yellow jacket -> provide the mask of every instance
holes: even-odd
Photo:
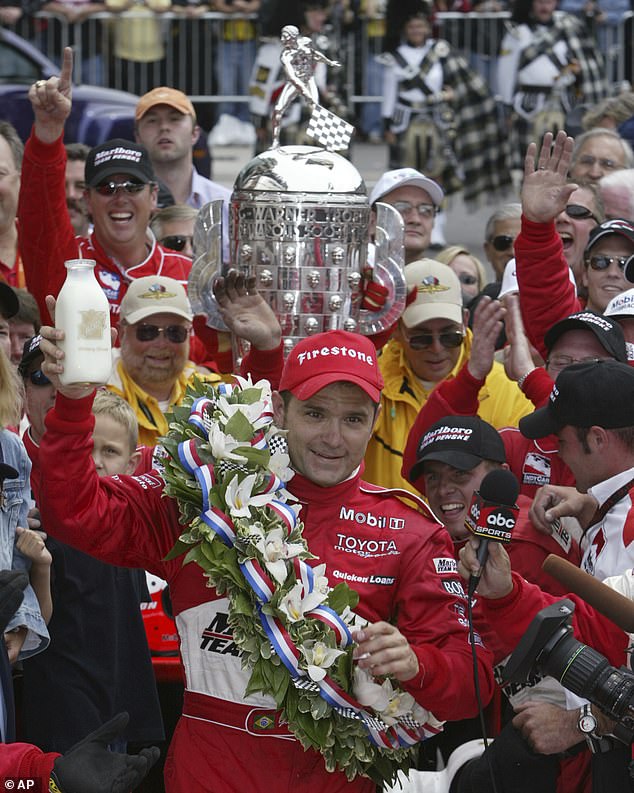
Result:
[[[106,385],[107,389],[119,395],[131,405],[137,418],[139,427],[139,436],[138,443],[150,447],[155,447],[160,437],[167,434],[168,426],[165,416],[156,399],[145,392],[127,373],[119,356],[120,351],[115,349],[115,359],[110,380]],[[186,386],[197,371],[196,366],[192,361],[188,361],[183,371],[175,384],[169,399],[169,408],[180,403],[185,395]],[[206,382],[215,383],[221,380],[220,376],[213,373],[198,376]]]
[[[365,456],[365,471],[362,477],[368,481],[387,488],[405,488],[411,491],[412,487],[401,475],[402,457],[409,432],[420,410],[430,393],[412,371],[400,343],[393,339],[382,350],[379,357],[379,366],[385,382],[381,402],[382,408]],[[533,411],[534,407],[513,381],[508,379],[501,364],[494,361],[493,368],[478,395],[479,405],[478,415],[498,429],[505,426],[517,426],[520,418]],[[472,333],[468,330],[458,361],[448,377],[454,377],[470,355]]]

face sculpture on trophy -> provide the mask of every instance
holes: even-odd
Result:
[[[343,329],[374,334],[393,323],[404,307],[406,292],[402,255],[402,221],[399,214],[388,205],[378,205],[375,256],[368,256],[370,209],[365,183],[354,165],[337,151],[347,149],[354,127],[320,106],[314,72],[317,62],[338,66],[315,48],[311,39],[300,35],[296,27],[289,25],[282,29],[280,59],[288,79],[275,104],[272,121],[273,145],[250,160],[235,179],[230,212],[230,262],[222,263],[219,245],[219,211],[201,209],[194,235],[194,262],[188,288],[193,309],[207,315],[209,326],[226,330],[210,290],[214,275],[224,275],[233,267],[255,278],[257,289],[278,316],[282,330],[286,355],[300,339],[326,330]],[[306,131],[320,146],[279,145],[280,124],[285,111],[298,96],[306,101],[313,115]],[[387,288],[388,298],[380,310],[371,312],[362,307],[364,285],[370,279]]]

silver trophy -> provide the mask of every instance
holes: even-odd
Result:
[[[231,199],[230,222],[230,262],[221,262],[220,210],[211,204],[201,210],[194,233],[194,261],[189,282],[189,292],[194,310],[207,315],[210,327],[226,330],[210,289],[216,274],[225,275],[232,266],[255,278],[257,289],[274,310],[282,328],[285,355],[302,337],[337,328],[373,335],[393,325],[405,306],[406,289],[403,256],[403,224],[400,214],[388,205],[378,203],[373,256],[368,257],[370,210],[364,181],[352,163],[337,152],[347,147],[353,127],[318,104],[313,72],[316,61],[324,59],[308,38],[299,36],[296,28],[289,26],[283,29],[281,61],[290,80],[281,93],[273,113],[273,146],[249,161],[236,178]],[[279,146],[279,129],[284,111],[297,95],[303,96],[312,112],[307,132],[320,146]],[[362,308],[364,280],[370,278],[387,287],[388,297],[383,306],[373,312]],[[244,353],[243,345],[234,349],[238,358]]]

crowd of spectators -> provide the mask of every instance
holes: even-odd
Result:
[[[35,123],[26,142],[0,120],[0,568],[30,571],[4,627],[6,653],[0,653],[1,739],[35,744],[9,755],[0,744],[0,772],[30,768],[52,782],[84,735],[109,747],[127,769],[133,752],[146,774],[158,755],[146,746],[174,739],[164,772],[168,791],[271,790],[274,778],[310,790],[374,791],[373,782],[326,771],[320,757],[292,742],[270,701],[244,695],[245,672],[236,656],[202,653],[199,634],[227,611],[223,593],[209,586],[198,569],[166,556],[180,533],[178,504],[163,493],[161,441],[193,378],[212,387],[232,381],[236,374],[266,375],[274,390],[272,410],[287,439],[293,478],[288,487],[304,506],[306,539],[312,552],[360,590],[359,613],[370,622],[354,634],[358,666],[395,677],[416,701],[448,724],[434,744],[446,764],[454,747],[480,734],[465,613],[467,596],[458,575],[482,574],[473,644],[492,745],[454,779],[453,793],[488,791],[493,768],[499,792],[620,793],[627,788],[628,753],[609,719],[547,678],[510,688],[495,683],[512,647],[539,608],[567,592],[540,569],[547,554],[560,556],[601,581],[634,569],[634,449],[634,154],[627,137],[632,121],[631,93],[609,98],[598,56],[592,64],[576,18],[551,17],[555,3],[533,0],[533,10],[515,8],[508,54],[519,76],[493,126],[513,132],[523,148],[519,195],[514,196],[509,164],[482,130],[479,142],[465,122],[460,158],[430,174],[422,161],[404,162],[396,128],[382,130],[395,158],[369,192],[369,243],[376,242],[377,203],[390,204],[402,219],[406,305],[387,332],[368,338],[341,329],[306,337],[288,353],[279,320],[250,277],[231,269],[213,285],[219,312],[231,333],[251,346],[239,369],[229,337],[195,316],[187,295],[199,210],[211,200],[223,201],[222,259],[228,264],[230,191],[197,172],[191,151],[200,133],[196,107],[177,87],[155,86],[138,98],[134,141],[114,138],[91,148],[63,140],[72,109],[73,50],[65,48],[59,75],[35,82],[28,91]],[[103,390],[60,384],[63,359],[53,317],[66,259],[91,258],[117,333],[111,375]],[[403,95],[394,83],[391,99],[417,111],[422,96],[449,90],[442,102],[460,101],[456,81],[470,67],[435,38],[430,7],[400,4],[397,36],[385,74],[403,57],[424,49]],[[170,582],[181,645],[183,716],[175,730],[157,692],[139,606],[148,599],[145,570]],[[507,555],[495,542],[485,569],[465,522],[472,498],[490,472],[509,469],[518,480],[516,535]],[[474,251],[453,243],[457,233],[441,212],[446,196],[461,187],[467,200],[488,198],[492,213],[482,232],[483,263]],[[588,78],[584,132],[572,139],[549,101],[544,75],[554,65],[553,86],[563,74]],[[616,665],[626,662],[627,635],[582,606],[577,628]],[[237,60],[253,54],[251,22],[242,18],[224,22],[223,39]],[[378,557],[349,550],[379,537],[391,550],[376,577]],[[271,3],[222,3],[222,13],[271,13]],[[242,728],[252,709],[275,730],[265,735]],[[16,722],[9,663],[21,672]],[[436,753],[422,747],[420,770],[435,769]],[[597,726],[587,740],[583,720],[593,709]],[[483,109],[492,95],[478,77]],[[326,4],[307,2],[301,13],[307,15]],[[389,1],[383,12],[389,28],[395,9]],[[100,732],[122,710],[129,716]],[[384,529],[390,515],[403,531]],[[82,762],[104,763],[100,752]],[[350,349],[345,366],[335,358]]]

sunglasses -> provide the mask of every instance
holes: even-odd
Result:
[[[141,192],[146,187],[146,183],[141,183],[129,181],[119,182],[114,182],[110,181],[99,185],[93,189],[101,196],[112,196],[120,190],[122,190],[129,195],[135,195]]]
[[[588,208],[581,205],[574,204],[570,204],[565,207],[565,212],[571,219],[583,219],[592,218],[597,224],[599,221],[592,211]]]
[[[404,336],[408,344],[412,349],[427,349],[432,345],[435,339],[438,339],[443,347],[450,349],[459,347],[463,342],[465,334],[461,331],[449,331],[438,334],[430,333],[420,333],[410,337]]]
[[[603,255],[598,255],[590,256],[586,261],[592,269],[599,271],[605,270],[609,268],[611,264],[616,263],[622,271],[630,261],[634,258],[634,254],[627,257],[614,257]]]
[[[155,325],[143,323],[135,326],[136,339],[141,342],[148,342],[156,339],[161,332],[168,341],[175,344],[181,344],[185,342],[189,336],[190,330],[187,326],[181,325],[172,325],[165,327],[160,327]]]
[[[170,235],[159,240],[159,242],[163,247],[180,252],[184,249],[187,243],[193,245],[193,236],[177,235]]]
[[[51,383],[50,379],[43,373],[41,369],[37,369],[29,373],[28,377],[31,383],[35,386],[43,386],[50,385]]]
[[[491,244],[493,245],[494,249],[500,252],[508,250],[513,244],[515,238],[511,236],[507,235],[498,235],[491,240]]]
[[[402,216],[408,213],[413,209],[420,215],[426,218],[433,218],[436,213],[436,207],[431,204],[423,203],[416,205],[406,201],[397,201],[391,204]]]

